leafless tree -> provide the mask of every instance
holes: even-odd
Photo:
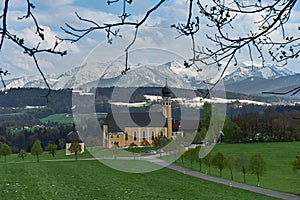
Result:
[[[298,58],[300,51],[300,39],[299,35],[286,35],[285,31],[285,27],[295,6],[297,0],[254,1],[220,0],[205,1],[201,0],[187,0],[188,7],[186,23],[171,24],[171,28],[178,30],[179,36],[185,36],[190,38],[192,42],[192,57],[183,63],[186,68],[191,67],[196,67],[198,72],[203,71],[199,64],[209,67],[217,66],[221,73],[219,78],[213,85],[218,83],[230,65],[238,65],[237,55],[244,49],[248,51],[249,58],[253,64],[257,58],[264,67],[267,59],[282,65],[286,65],[289,60]],[[86,19],[76,13],[78,19],[89,24],[88,28],[80,29],[76,28],[66,23],[66,27],[62,29],[74,38],[64,39],[76,42],[84,37],[91,32],[98,30],[106,30],[108,42],[112,42],[112,37],[117,37],[119,34],[119,26],[131,26],[135,27],[136,31],[132,41],[125,50],[126,54],[125,68],[123,74],[129,70],[127,64],[128,54],[128,50],[134,42],[137,36],[139,27],[143,25],[151,14],[162,7],[166,0],[160,0],[151,8],[145,14],[139,21],[133,22],[128,20],[130,14],[126,12],[126,7],[131,5],[134,0],[109,0],[107,5],[123,2],[122,12],[119,17],[120,21],[116,23],[106,23],[100,24],[92,20]],[[206,39],[210,41],[215,46],[211,47],[204,46],[194,38],[204,25],[215,30],[213,35],[206,34]],[[256,28],[233,34],[234,31],[239,24],[238,21],[239,17],[248,15],[253,21]],[[276,34],[280,34],[282,39],[275,38]],[[300,26],[294,28],[300,32]]]
[[[25,40],[17,34],[12,33],[9,26],[8,21],[9,12],[10,0],[4,0],[3,10],[0,16],[1,21],[0,30],[0,53],[3,48],[5,41],[16,44],[20,49],[22,51],[33,59],[35,66],[43,78],[44,81],[49,90],[49,92],[45,96],[49,95],[50,91],[50,87],[44,74],[40,66],[38,61],[37,54],[45,53],[56,54],[62,56],[66,55],[67,51],[63,51],[57,50],[58,45],[62,42],[59,39],[54,43],[52,47],[44,49],[45,48],[40,48],[40,41],[38,45],[33,47],[29,46]],[[41,42],[45,39],[44,30],[39,24],[38,21],[33,12],[33,10],[35,7],[31,0],[24,0],[24,4],[26,4],[27,9],[24,15],[18,17],[18,20],[31,19],[36,29],[35,35],[36,33],[39,37]],[[6,86],[3,80],[2,75],[7,75],[9,69],[2,70],[1,68],[0,74],[2,82],[4,89],[4,93],[6,90]],[[4,67],[9,68],[9,65]]]
[[[286,35],[286,26],[295,7],[297,0],[278,0],[268,1],[254,0],[250,1],[228,0],[185,0],[188,6],[186,11],[187,17],[185,23],[178,23],[170,24],[170,27],[176,30],[180,36],[190,37],[192,44],[192,56],[183,63],[186,68],[195,67],[200,74],[203,68],[199,66],[212,67],[217,66],[220,73],[219,79],[211,84],[216,85],[224,75],[229,66],[233,66],[238,64],[238,54],[242,51],[248,51],[249,59],[253,64],[258,59],[263,67],[269,59],[283,66],[287,64],[289,60],[298,59],[300,52],[300,34],[292,35]],[[45,78],[37,63],[36,54],[43,52],[65,55],[66,52],[56,51],[57,45],[62,41],[66,41],[77,42],[92,32],[101,31],[105,31],[108,43],[112,43],[114,37],[120,37],[120,28],[125,26],[134,27],[135,31],[131,41],[125,49],[125,63],[124,70],[120,73],[125,74],[130,69],[128,65],[129,50],[136,40],[138,33],[140,27],[145,24],[152,14],[163,7],[167,0],[156,0],[152,7],[149,8],[139,20],[131,21],[131,14],[127,12],[129,6],[133,6],[133,0],[107,0],[108,6],[118,6],[122,4],[118,21],[113,23],[108,23],[101,21],[89,19],[82,16],[77,11],[75,14],[79,21],[84,22],[87,26],[78,28],[71,24],[66,24],[61,29],[71,37],[61,38],[55,43],[53,48],[40,50],[38,46],[33,48],[25,47],[23,39],[11,34],[7,28],[6,20],[9,0],[5,0],[3,12],[1,17],[2,21],[0,50],[4,40],[7,39],[19,45],[27,55],[32,56],[36,65],[46,82]],[[28,9],[27,14],[20,18],[20,20],[31,17],[36,26],[36,32],[43,41],[43,29],[38,25],[37,21],[32,12],[34,7],[30,0],[27,0]],[[244,16],[253,19],[253,28],[241,32],[235,31],[239,25],[239,19]],[[206,38],[213,46],[206,46],[196,39],[202,27],[207,27],[214,30],[213,34],[206,34]],[[294,27],[296,31],[300,31],[300,26]],[[293,90],[293,93],[298,92],[300,88]],[[280,33],[281,39],[276,38]]]

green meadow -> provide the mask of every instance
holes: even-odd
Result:
[[[226,156],[231,155],[235,157],[244,152],[248,157],[250,159],[252,155],[256,153],[260,153],[265,160],[267,169],[264,175],[260,177],[260,185],[261,187],[284,192],[292,193],[300,195],[300,171],[296,172],[292,171],[292,162],[300,152],[300,142],[288,142],[284,143],[260,143],[238,144],[216,144],[211,153],[213,155],[218,152],[222,152]],[[252,185],[257,186],[257,179],[254,174],[246,173],[246,183]],[[234,181],[243,182],[243,174],[235,169],[233,171]],[[229,169],[224,168],[223,171],[222,178],[226,179],[231,180]],[[211,166],[210,174],[214,176],[219,176],[219,169]],[[198,162],[194,162],[191,169],[199,171],[200,166]],[[209,173],[209,168],[202,163],[202,173]],[[190,164],[188,160],[184,160],[184,167],[190,168]],[[183,166],[182,165],[181,159],[177,159],[176,164]]]
[[[71,124],[75,122],[73,116],[70,114],[53,114],[41,119],[41,120],[43,123],[52,122],[64,124]],[[108,113],[96,113],[96,117],[99,118],[105,118],[107,114]],[[87,117],[91,118],[95,117],[95,116],[91,114],[87,114]]]
[[[266,196],[206,181],[186,175],[177,172],[169,169],[161,169],[153,172],[141,174],[128,173],[117,171],[108,167],[97,161],[82,160],[78,161],[72,159],[68,161],[58,161],[48,162],[44,161],[38,162],[27,162],[1,163],[0,178],[0,199],[96,199],[189,199],[202,199],[206,198],[213,199],[273,199]]]
[[[74,123],[74,120],[71,114],[54,114],[52,115],[51,115],[47,117],[41,119],[41,120],[43,123],[52,122],[62,123],[66,124],[70,124]]]
[[[44,152],[40,157],[41,162],[36,162],[36,158],[28,153],[24,161],[15,154],[7,156],[6,164],[3,157],[0,158],[0,191],[0,199],[109,199],[202,199],[206,198],[213,199],[273,199],[273,198],[258,194],[203,180],[193,177],[165,168],[155,171],[147,173],[128,173],[115,170],[95,160],[81,160],[75,161],[75,156],[65,156],[65,150],[59,150],[54,158],[48,153]],[[261,177],[261,187],[275,190],[299,194],[300,182],[300,172],[293,172],[291,169],[291,162],[299,151],[300,143],[270,143],[248,144],[222,144],[216,145],[211,154],[221,151],[226,155],[238,155],[243,152],[250,156],[252,153],[261,152],[267,163],[267,171],[265,175]],[[123,161],[125,165],[133,167],[136,163],[140,166],[150,167],[148,162],[135,160],[137,161]],[[256,185],[256,176],[247,173],[246,177],[249,184]],[[234,177],[235,181],[242,182],[242,174],[234,170]],[[87,150],[83,155],[79,155],[79,159],[92,158]],[[229,170],[224,169],[223,174],[223,178],[230,179]],[[218,177],[218,170],[212,167],[211,174]],[[193,169],[199,170],[199,164],[194,162]],[[203,165],[202,172],[206,173],[207,167]],[[185,167],[190,168],[188,161],[185,161]],[[182,161],[178,160],[176,163],[180,165]],[[131,152],[124,152],[129,155]],[[93,151],[97,152],[97,147]],[[107,152],[107,156],[112,155]],[[107,162],[115,162],[113,160]],[[101,153],[102,156],[106,154]]]

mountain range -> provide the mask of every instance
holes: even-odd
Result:
[[[203,80],[204,78],[194,69],[190,68],[186,69],[183,65],[175,61],[171,61],[163,64],[146,64],[148,65],[139,64],[135,66],[131,66],[131,70],[127,71],[126,75],[120,75],[124,66],[121,62],[107,63],[98,63],[93,66],[87,64],[80,66],[61,74],[52,74],[46,75],[47,81],[49,85],[52,89],[72,88],[87,88],[99,86],[100,87],[109,87],[113,86],[124,87],[159,87],[164,86],[167,80],[168,86],[177,88],[196,89],[207,87]],[[237,68],[222,78],[227,91],[248,94],[260,94],[265,91],[285,91],[295,87],[300,83],[300,75],[293,72],[284,67],[279,67],[272,65],[268,65],[263,67],[259,66],[250,66],[244,65]],[[28,76],[7,80],[5,80],[7,88],[32,87],[45,88],[45,84],[41,76]]]

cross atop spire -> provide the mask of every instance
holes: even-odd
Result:
[[[170,97],[171,95],[171,91],[167,85],[167,77],[166,79],[166,83],[164,87],[162,89],[162,96],[165,97]]]

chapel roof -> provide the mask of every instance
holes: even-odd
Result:
[[[139,112],[137,113],[109,113],[106,118],[104,122],[104,124],[108,125],[109,132],[121,132],[125,130],[125,127],[167,127],[167,123],[166,119],[161,112]]]
[[[84,142],[83,141],[83,137],[81,133],[80,132],[76,130],[74,123],[73,126],[73,130],[67,134],[66,139],[65,138],[66,143],[74,143],[72,142],[76,141],[80,143]]]

